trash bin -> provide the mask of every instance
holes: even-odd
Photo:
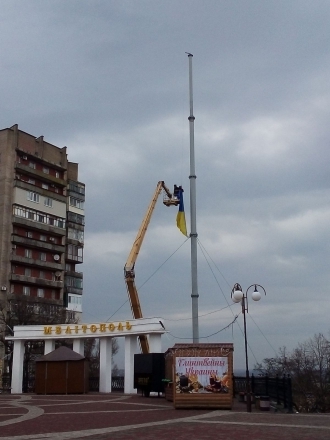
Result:
[[[255,398],[254,394],[250,393],[250,395],[251,403],[255,403]],[[246,404],[247,400],[247,393],[244,393],[244,401]]]
[[[269,411],[270,409],[270,400],[269,396],[260,396],[260,410],[263,411]]]

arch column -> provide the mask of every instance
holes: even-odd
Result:
[[[100,359],[99,382],[99,392],[107,393],[111,393],[112,387],[111,388],[112,376],[112,370],[111,372],[112,364],[112,338],[108,337],[103,337],[105,338],[100,338]]]
[[[134,387],[134,355],[137,349],[137,338],[136,334],[131,336],[125,336],[125,362],[124,385],[124,393],[129,394],[135,393],[138,391]]]
[[[160,353],[162,352],[161,347],[161,335],[159,334],[149,334],[148,341],[149,341],[149,345],[150,353]]]
[[[55,340],[53,339],[47,339],[45,340],[44,341],[44,355],[45,355],[55,350]]]
[[[83,356],[84,356],[84,339],[80,338],[73,340],[73,351],[78,353]]]
[[[25,349],[24,340],[15,340],[14,343],[13,353],[12,380],[12,394],[22,394],[23,370],[23,364]]]

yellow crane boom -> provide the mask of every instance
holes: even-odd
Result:
[[[124,268],[124,272],[125,280],[133,316],[135,319],[139,319],[143,317],[142,314],[139,298],[135,282],[135,264],[138,256],[155,207],[159,196],[162,191],[164,192],[163,203],[167,206],[176,206],[179,204],[179,200],[177,196],[172,194],[163,181],[159,181],[157,185],[151,201],[148,207],[129,255]],[[144,334],[139,336],[142,353],[149,353],[149,346],[147,338]]]

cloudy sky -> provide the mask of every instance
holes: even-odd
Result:
[[[129,319],[131,315],[123,275],[123,268],[138,229],[158,181],[163,179],[170,188],[175,183],[184,186],[187,221],[189,230],[189,138],[188,51],[193,54],[195,137],[197,196],[199,326],[200,342],[233,342],[235,347],[235,368],[244,368],[243,321],[239,305],[230,303],[230,291],[237,281],[245,289],[255,282],[264,286],[268,294],[258,303],[250,301],[247,323],[251,366],[285,346],[290,349],[319,332],[329,335],[330,182],[329,165],[330,119],[330,3],[325,0],[308,1],[302,0],[215,0],[116,0],[2,0],[0,22],[1,67],[0,82],[1,129],[18,123],[20,129],[61,147],[68,146],[69,160],[79,163],[80,178],[86,185],[86,221],[83,316],[85,322]],[[175,226],[176,208],[165,208],[159,199],[136,266],[136,278],[144,317],[162,316],[169,333],[163,337],[163,350],[179,342],[192,342],[190,244]],[[231,323],[238,314],[235,325],[219,332]]]

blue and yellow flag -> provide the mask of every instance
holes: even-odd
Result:
[[[182,233],[186,236],[187,236],[187,232],[185,214],[184,210],[183,195],[183,191],[184,190],[180,189],[179,194],[179,210],[177,214],[176,223],[177,221],[177,226]]]

